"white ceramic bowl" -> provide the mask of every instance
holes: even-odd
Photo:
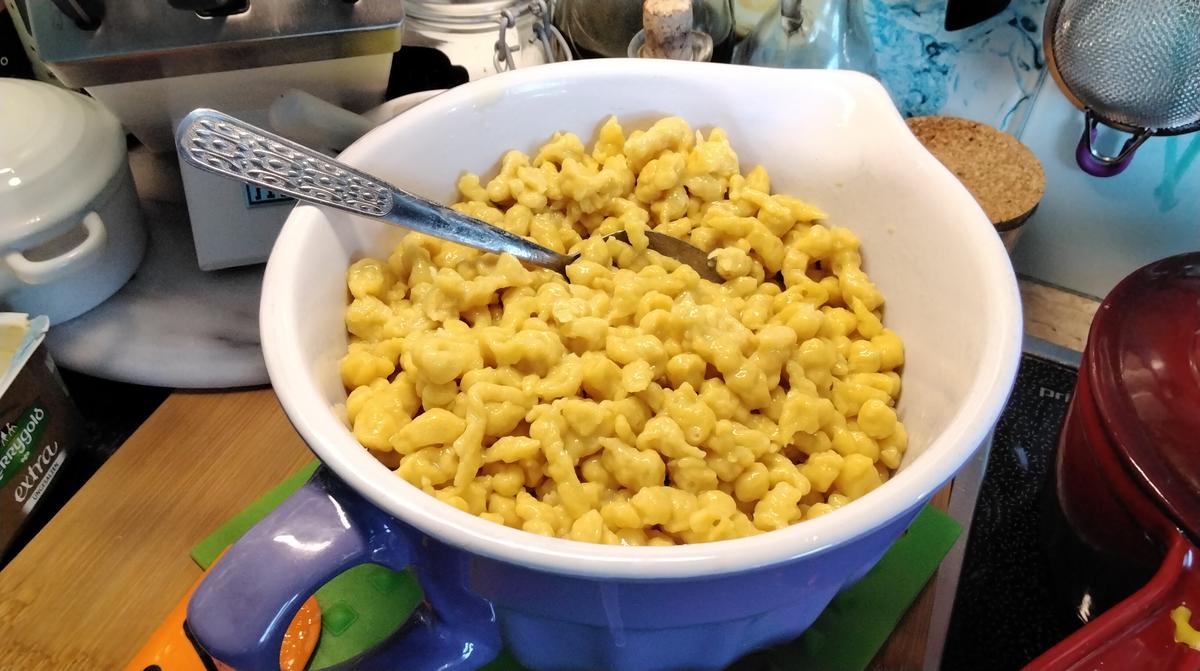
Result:
[[[628,131],[666,115],[680,115],[697,128],[724,127],[746,170],[758,163],[769,169],[773,190],[798,196],[826,210],[830,224],[848,227],[861,237],[865,267],[886,297],[885,322],[904,339],[907,354],[899,412],[910,433],[910,448],[898,473],[880,488],[828,515],[781,530],[739,540],[664,548],[602,546],[537,536],[495,524],[449,507],[400,479],[358,445],[338,413],[345,399],[337,363],[346,349],[344,271],[354,259],[388,255],[403,230],[308,206],[296,207],[278,239],[266,270],[261,313],[262,344],[273,385],[288,416],[313,450],[348,485],[390,515],[468,555],[523,567],[525,575],[564,574],[602,582],[673,578],[690,580],[817,560],[806,569],[794,568],[790,579],[828,586],[801,621],[744,643],[758,646],[806,626],[834,593],[869,569],[919,508],[980,448],[1001,412],[1016,374],[1022,335],[1020,303],[1014,274],[1002,243],[970,194],[911,135],[881,85],[864,75],[842,72],[784,70],[646,60],[598,60],[537,67],[478,81],[446,92],[370,132],[342,154],[343,160],[423,196],[450,202],[457,177],[466,170],[488,174],[508,148],[530,151],[561,129],[589,139],[608,115],[616,115]],[[631,668],[655,667],[610,656],[579,662]],[[520,648],[519,625],[506,625],[505,642]],[[552,667],[563,663],[557,658],[525,657]],[[766,582],[754,587],[770,595]]]
[[[666,115],[679,115],[697,128],[725,128],[743,166],[765,165],[775,191],[799,196],[828,212],[830,224],[848,227],[861,238],[865,268],[886,297],[885,323],[902,337],[907,349],[899,413],[909,432],[911,446],[897,475],[861,500],[832,514],[777,532],[729,543],[660,548],[599,547],[538,537],[453,510],[404,482],[360,447],[334,409],[345,401],[336,365],[346,349],[344,271],[351,261],[370,255],[386,257],[402,231],[375,222],[305,206],[296,208],[275,244],[265,276],[260,317],[263,347],[271,379],[287,414],[321,460],[380,507],[431,534],[482,553],[533,566],[594,575],[677,576],[734,570],[801,554],[869,531],[900,510],[930,495],[951,478],[981,444],[999,416],[1014,379],[1021,343],[1021,308],[1015,277],[1003,246],[973,198],[912,136],[882,87],[874,79],[848,72],[788,70],[618,59],[544,66],[480,81],[446,92],[372,131],[341,155],[343,160],[420,195],[448,203],[456,197],[455,183],[462,171],[490,172],[507,149],[534,150],[555,131],[567,130],[589,139],[608,115],[616,115],[629,130]]]

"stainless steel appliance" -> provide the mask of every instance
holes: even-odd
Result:
[[[352,109],[364,110],[381,102],[393,53],[399,48],[404,4],[391,0],[165,0],[134,2],[66,0],[30,3],[28,10],[34,38],[43,61],[71,88],[84,88],[115,112],[129,130],[155,150],[170,151],[173,122],[198,105],[233,106],[242,112],[269,101],[288,88],[300,88]],[[61,10],[64,6],[72,8],[71,16]]]
[[[155,153],[173,150],[173,131],[179,119],[196,107],[214,107],[266,125],[269,105],[287,90],[302,90],[357,113],[374,107],[384,100],[394,52],[400,48],[405,5],[398,0],[194,0],[59,0],[28,4],[33,37],[43,61],[68,87],[83,88],[115,113],[125,127]],[[213,269],[264,261],[292,201],[261,190],[250,190],[181,165],[192,227],[201,268]]]

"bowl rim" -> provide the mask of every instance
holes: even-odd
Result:
[[[394,517],[442,541],[472,553],[551,573],[635,580],[707,576],[744,571],[817,555],[866,536],[924,505],[986,441],[1005,404],[1015,380],[1023,335],[1021,304],[1015,275],[1003,244],[970,193],[911,134],[884,88],[874,78],[854,72],[818,70],[772,70],[772,77],[789,78],[793,87],[815,82],[842,89],[860,105],[871,106],[906,161],[921,163],[938,182],[929,187],[979,221],[978,226],[965,226],[985,276],[993,278],[979,297],[995,317],[990,346],[981,351],[980,373],[947,429],[933,438],[923,454],[902,468],[880,488],[833,513],[779,530],[738,539],[665,547],[610,546],[542,536],[500,525],[452,507],[410,485],[365,452],[317,391],[305,395],[304,364],[296,337],[283,324],[281,301],[290,289],[288,260],[299,252],[307,228],[328,224],[319,208],[298,205],[288,217],[269,258],[263,282],[260,322],[263,352],[274,389],[290,421],[315,454],[351,487]],[[743,76],[748,66],[641,59],[602,59],[542,65],[500,74],[453,88],[409,112],[433,115],[477,98],[489,99],[524,83],[573,82],[616,76],[672,77],[684,84],[688,79]],[[354,166],[398,121],[392,120],[369,132],[340,155],[342,160]],[[377,467],[357,466],[349,444]]]

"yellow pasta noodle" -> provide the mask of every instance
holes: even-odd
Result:
[[[904,355],[901,339],[882,324],[883,297],[863,270],[858,240],[848,229],[825,225],[822,211],[792,196],[771,193],[770,176],[761,166],[742,174],[736,153],[720,128],[704,135],[674,116],[628,135],[614,118],[604,123],[590,151],[575,134],[557,133],[532,156],[510,150],[492,179],[463,174],[456,209],[561,252],[581,255],[563,277],[549,270],[524,267],[511,256],[484,253],[418,234],[409,234],[387,259],[360,259],[347,270],[350,303],[345,318],[350,344],[340,366],[351,429],[358,440],[413,485],[461,510],[532,533],[598,543],[657,546],[728,539],[774,530],[833,511],[879,486],[900,466],[909,438],[895,410]],[[725,283],[703,281],[693,269],[647,250],[647,230],[680,237],[709,253]],[[629,244],[602,237],[625,230]]]

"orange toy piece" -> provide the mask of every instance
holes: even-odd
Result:
[[[187,605],[195,590],[206,575],[207,570],[191,587],[125,668],[125,671],[225,671],[230,668],[215,660],[201,648],[192,636],[186,622]],[[286,632],[280,652],[280,671],[303,671],[313,654],[320,634],[321,616],[315,597],[310,597],[302,606]]]

